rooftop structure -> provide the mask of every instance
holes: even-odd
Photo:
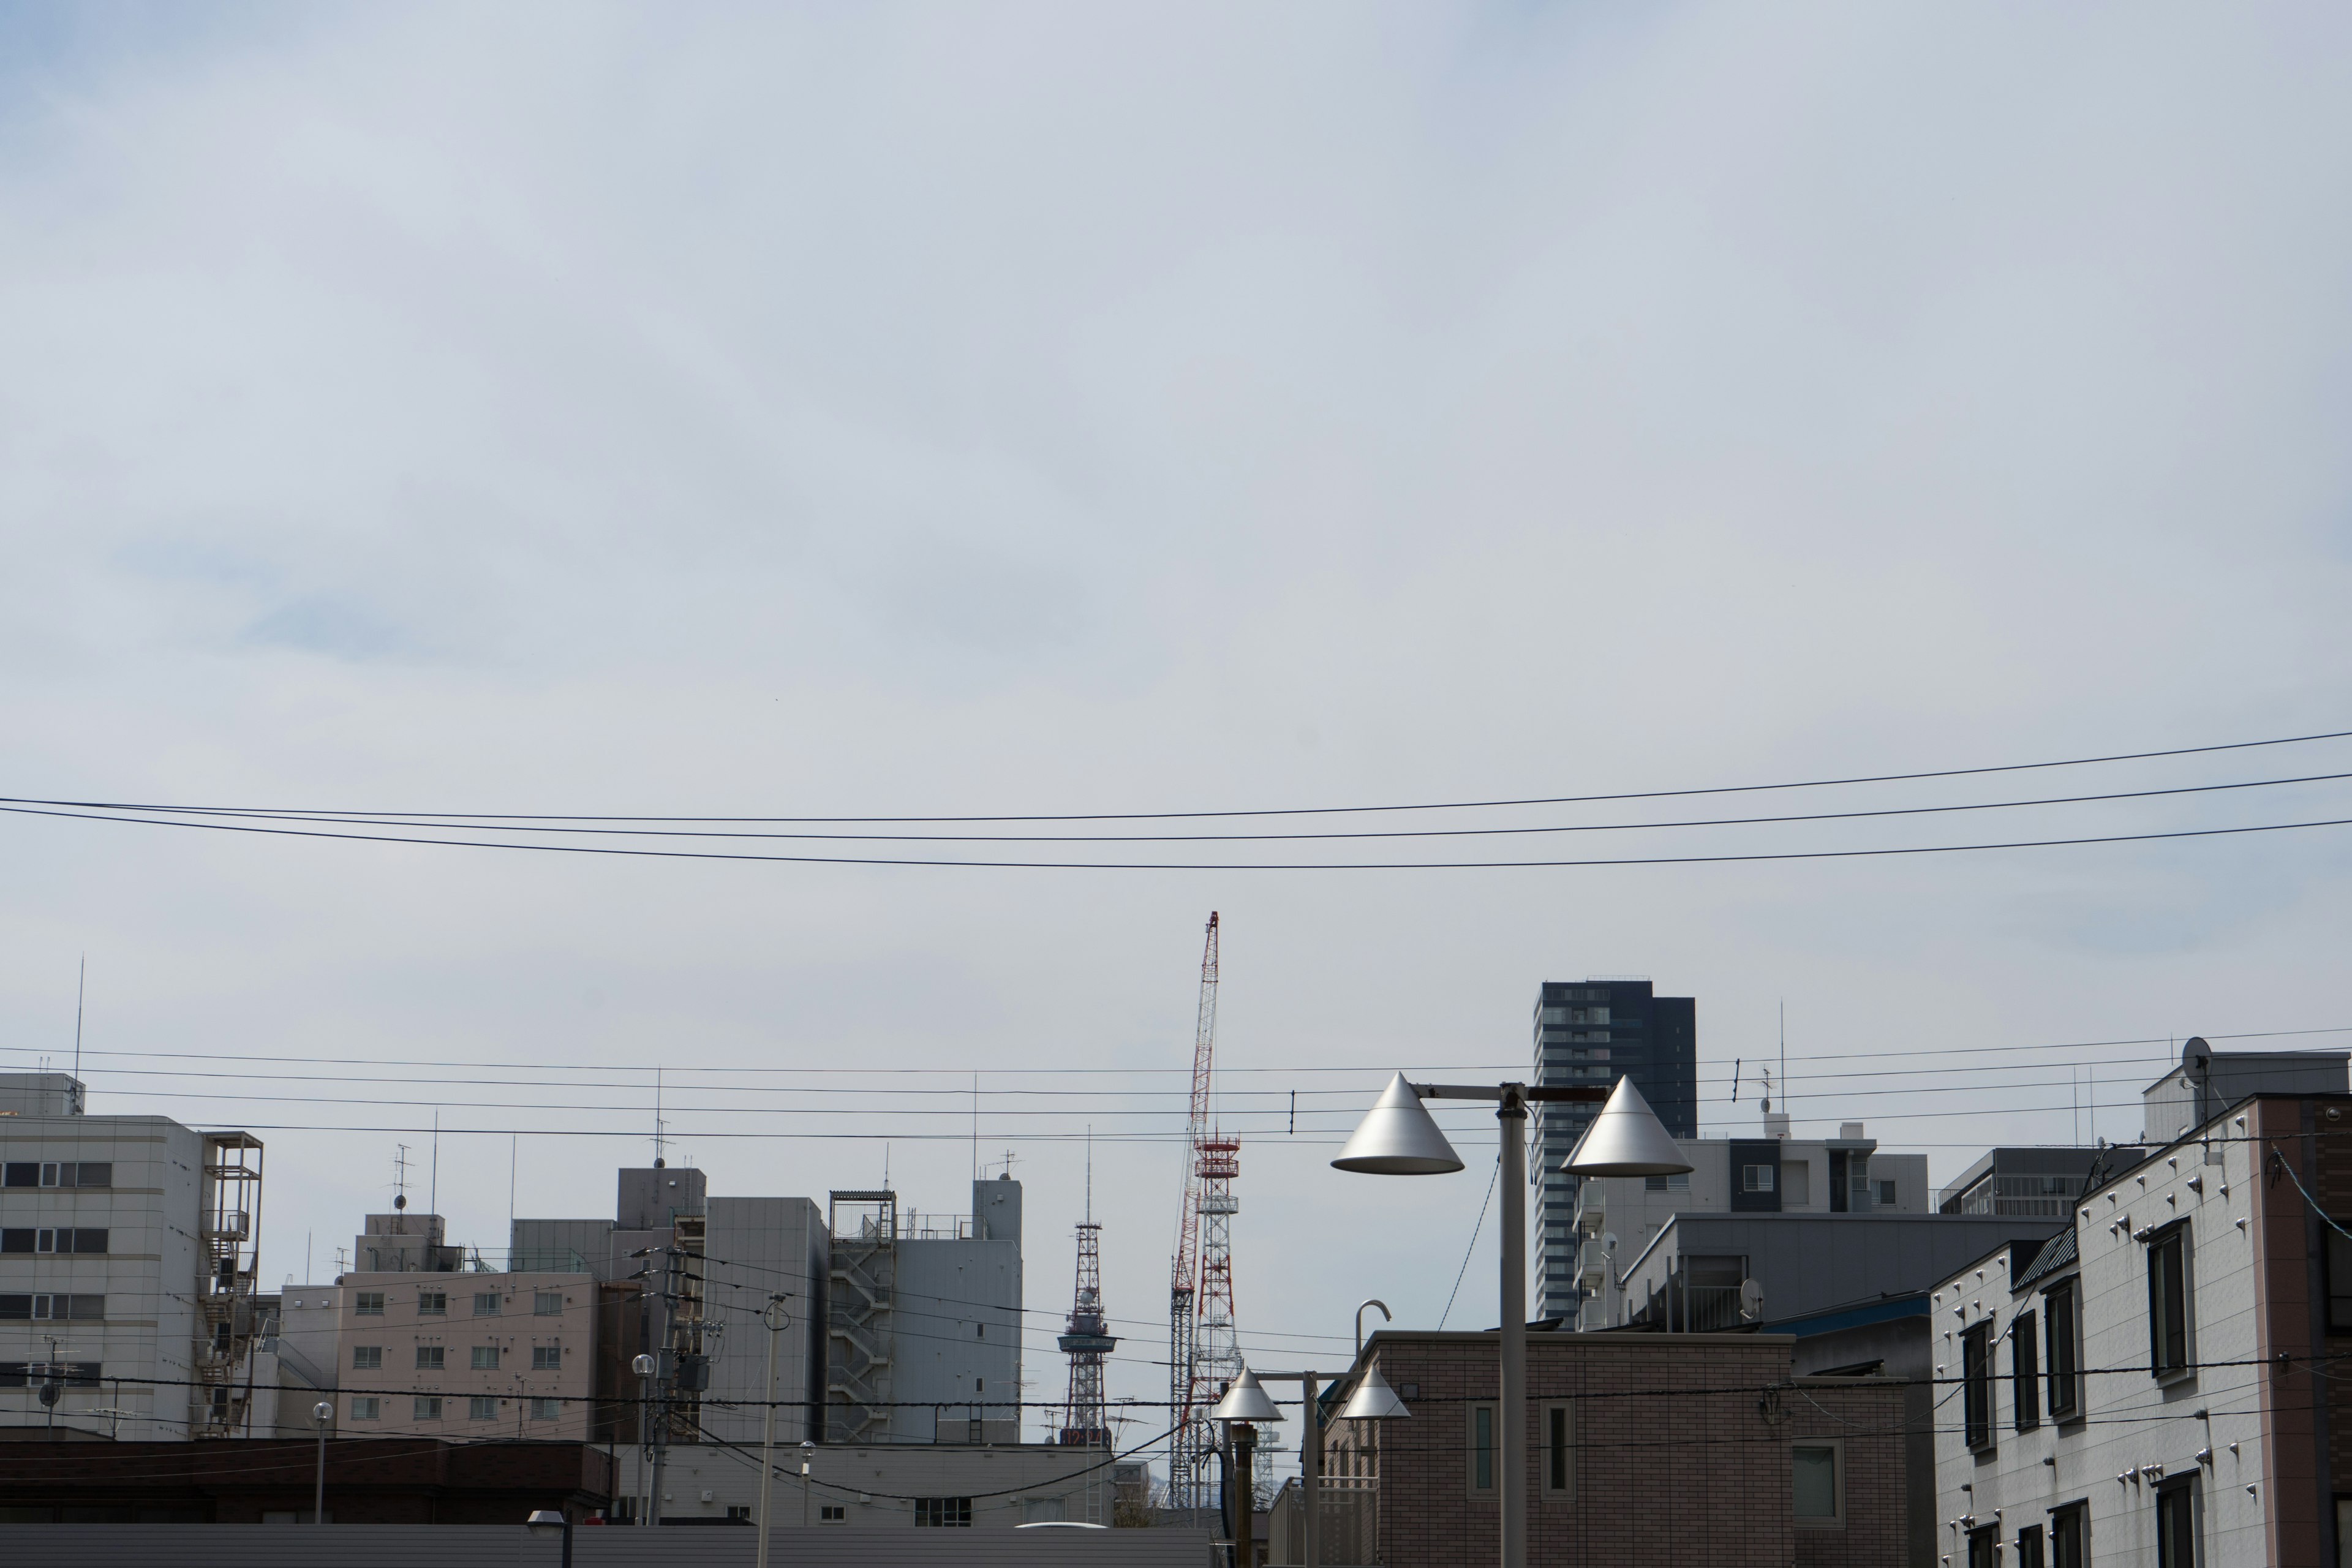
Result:
[[[1881,1152],[1862,1123],[1843,1123],[1835,1138],[1677,1139],[1677,1146],[1694,1168],[1687,1175],[1587,1179],[1580,1184],[1571,1233],[1579,1246],[1579,1310],[1570,1321],[1581,1330],[1618,1327],[1628,1319],[1623,1275],[1676,1215],[1924,1215],[1929,1212],[1926,1155]],[[1767,1126],[1785,1126],[1785,1117],[1774,1114]],[[1784,1304],[1772,1301],[1766,1309],[1778,1315]]]

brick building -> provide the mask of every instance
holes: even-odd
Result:
[[[1902,1564],[1917,1552],[1906,1543],[1906,1382],[1884,1376],[1793,1377],[1791,1336],[1759,1333],[1674,1334],[1536,1333],[1529,1335],[1527,1447],[1529,1564],[1738,1568]],[[1375,1365],[1412,1412],[1409,1419],[1336,1424],[1327,1436],[1327,1470],[1339,1493],[1371,1494],[1378,1562],[1439,1567],[1491,1563],[1499,1552],[1494,1445],[1498,1370],[1496,1334],[1379,1331],[1366,1344],[1360,1364]],[[1344,1400],[1350,1380],[1342,1380],[1330,1408]]]

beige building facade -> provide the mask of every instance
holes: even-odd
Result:
[[[405,1272],[346,1274],[332,1289],[337,1330],[338,1428],[340,1435],[584,1440],[589,1436],[597,1287],[592,1275],[565,1273]]]

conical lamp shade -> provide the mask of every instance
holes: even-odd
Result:
[[[1252,1373],[1244,1369],[1210,1414],[1209,1419],[1218,1422],[1277,1422],[1285,1419]]]
[[[1421,1102],[1419,1096],[1401,1073],[1397,1074],[1331,1163],[1337,1168],[1355,1173],[1411,1175],[1447,1173],[1462,1170],[1465,1165]]]
[[[1339,1415],[1339,1419],[1356,1420],[1410,1417],[1411,1412],[1385,1381],[1376,1367],[1368,1368]]]
[[[1607,1102],[1571,1152],[1561,1169],[1568,1173],[1589,1176],[1622,1176],[1685,1173],[1694,1169],[1629,1078],[1621,1078]]]

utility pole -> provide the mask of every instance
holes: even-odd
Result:
[[[756,1554],[756,1568],[767,1568],[769,1559],[773,1449],[775,1420],[777,1345],[782,1331],[791,1322],[783,1294],[772,1294],[762,1317],[770,1331],[767,1360],[759,1506],[759,1534]]]

